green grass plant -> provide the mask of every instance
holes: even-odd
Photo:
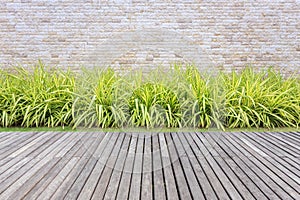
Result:
[[[1,126],[4,127],[16,126],[29,127],[38,127],[43,126],[50,127],[70,125],[72,118],[73,93],[75,88],[75,80],[73,75],[70,71],[64,72],[59,70],[47,71],[41,62],[30,72],[22,68],[15,68],[13,73],[1,71],[1,87],[0,98],[1,106],[0,110],[1,114]]]
[[[225,93],[226,97],[224,98],[223,111],[223,115],[225,126],[231,128],[260,127],[270,128],[279,127],[298,127],[299,125],[300,114],[299,101],[300,101],[299,94],[299,79],[290,77],[290,78],[285,79],[278,73],[273,68],[266,71],[256,72],[251,68],[247,68],[239,74],[233,71],[231,75],[225,74],[220,74],[221,82],[220,86]]]
[[[110,68],[104,69],[85,69],[80,73],[74,73],[70,71],[64,71],[47,67],[40,62],[30,70],[22,67],[17,67],[12,70],[0,70],[0,127],[59,127],[116,129],[137,128],[191,128],[195,129],[220,128],[234,129],[239,128],[282,128],[287,127],[298,128],[300,124],[300,80],[297,76],[284,77],[272,68],[267,70],[255,71],[249,66],[240,72],[225,73],[221,72],[217,75],[210,75],[201,71],[195,66],[172,65],[169,69],[159,68],[147,73],[140,71],[123,74],[117,72]]]

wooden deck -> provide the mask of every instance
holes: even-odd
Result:
[[[71,199],[122,199],[172,199],[197,199],[261,199],[300,199],[300,132],[264,133],[175,133],[141,134],[75,132],[71,133],[61,132],[37,132],[33,133],[25,132],[1,132],[0,137],[0,199],[31,199]]]

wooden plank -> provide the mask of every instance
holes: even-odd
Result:
[[[203,134],[191,133],[190,135],[198,146],[198,147],[202,147],[200,149],[205,158],[209,164],[210,168],[212,168],[212,169],[218,178],[221,182],[224,188],[227,192],[230,197],[234,199],[242,199],[242,198],[231,182],[227,177],[220,167],[216,162],[212,156],[213,155],[217,156],[217,154],[213,148],[213,147],[206,148],[209,146],[210,146],[208,142],[204,137]],[[216,189],[219,190],[219,188]],[[211,153],[214,152],[213,154]]]
[[[60,150],[65,148],[65,146],[62,146],[62,148],[58,148],[53,151],[49,153],[42,159],[38,162],[24,174],[2,193],[5,196],[10,196],[14,194],[21,187],[28,181],[33,178],[34,179],[37,175],[39,171],[49,171],[52,167],[53,166],[48,163],[50,163],[55,165],[57,162],[57,159],[52,155],[54,155],[60,152],[55,150]],[[67,152],[71,155],[78,150],[78,148],[74,148]],[[73,140],[79,135],[74,133],[73,136],[74,134]],[[56,162],[51,162],[51,160],[55,160]],[[49,164],[45,167],[42,166],[44,166],[47,164],[47,163]]]
[[[298,131],[299,132],[295,131],[288,131],[290,132],[285,132],[288,134],[293,137],[300,142],[300,132]]]
[[[56,142],[62,139],[67,136],[68,137],[72,134],[67,134],[60,132],[52,132],[53,135],[55,135],[44,142],[44,143],[40,145],[36,148],[30,152],[24,152],[28,154],[23,154],[27,157],[34,158],[39,156],[45,149],[50,148]]]
[[[20,150],[18,149],[22,149],[23,146],[25,146],[33,140],[43,135],[41,134],[43,133],[39,133],[37,134],[33,134],[23,135],[20,137],[18,137],[18,140],[14,142],[16,143],[6,145],[3,149],[1,149],[0,159],[1,159],[8,157],[12,157],[10,158],[16,157],[13,154],[14,152]]]
[[[72,136],[74,135],[76,136],[71,139],[73,140],[71,140],[66,143],[64,143],[64,147],[56,154],[55,153],[55,157],[63,157],[74,145],[75,144],[79,141],[80,141],[82,137],[83,137],[85,133],[73,133]]]
[[[15,134],[12,134],[8,136],[2,140],[0,142],[0,152],[4,152],[3,151],[6,147],[15,146],[15,145],[24,141],[29,138],[34,136],[40,133],[34,132],[19,132]]]
[[[127,151],[130,146],[129,147],[130,138],[129,136],[125,134],[125,140],[122,149],[119,153],[116,164],[115,165],[110,178],[104,198],[105,199],[116,199],[117,196],[119,191],[118,191],[123,175],[124,168],[125,166],[125,162],[128,152],[129,151]],[[127,150],[123,150],[126,149],[127,146]]]
[[[288,134],[287,134],[284,132],[279,132],[277,133],[276,131],[275,135],[276,133],[276,136],[281,138],[281,141],[286,142],[284,143],[293,144],[291,145],[299,149],[298,145],[300,141],[300,140],[297,140],[292,137]]]
[[[84,185],[85,181],[84,179],[77,181],[81,174],[85,174],[85,169],[88,169],[90,164],[93,165],[96,163],[94,158],[93,155],[99,145],[103,139],[104,137],[104,133],[100,134],[94,133],[88,133],[89,137],[87,137],[87,140],[82,141],[83,145],[81,151],[77,151],[75,155],[74,156],[79,158],[80,159],[76,165],[70,173],[60,185],[55,192],[51,198],[54,199],[63,199],[67,194],[71,188],[72,187],[77,189],[78,193],[79,194]]]
[[[24,175],[19,179],[12,185],[5,190],[1,195],[7,199],[11,200],[20,199],[26,194],[26,191],[23,190],[24,186],[31,188],[29,187],[31,186],[25,185],[29,182],[33,182],[33,184],[36,184],[39,180],[43,178],[42,171],[44,171],[46,173],[57,163],[59,159],[55,158],[54,158],[45,162],[41,162],[37,164],[32,166],[32,171],[31,168],[29,173],[22,174]],[[36,172],[37,165],[39,166],[39,168]],[[3,199],[1,196],[0,198]]]
[[[16,163],[18,166],[18,162],[23,159],[22,158],[22,157],[26,157],[30,152],[29,149],[23,149],[25,150],[21,152],[17,155],[13,157],[8,156],[4,158],[1,160],[2,164],[0,166],[0,174],[7,171],[9,169],[11,169]],[[35,138],[34,140],[37,146],[40,146],[39,142],[36,141],[40,138],[42,137],[37,137],[39,138]],[[34,148],[32,144],[31,148]],[[31,143],[30,141],[29,143]]]
[[[30,158],[26,158],[28,157],[23,158],[21,157],[19,158],[15,158],[15,162],[14,164],[9,166],[5,166],[5,168],[1,167],[0,171],[1,173],[0,178],[0,182],[3,182],[5,180],[21,168],[32,159]]]
[[[161,151],[162,163],[164,173],[165,183],[167,198],[168,199],[178,199],[180,198],[178,189],[176,183],[177,185],[175,178],[172,167],[172,163],[170,154],[168,149],[168,145],[164,133],[159,133],[159,142]]]
[[[153,176],[153,187],[154,199],[157,199],[162,200],[166,199],[166,194],[165,190],[166,190],[164,182],[164,176],[162,166],[161,154],[161,150],[160,148],[158,134],[154,134],[152,137],[152,144],[153,148],[152,153],[153,162],[152,166]]]
[[[174,144],[172,139],[171,138],[170,133],[165,133],[166,140],[169,153],[171,159],[171,163],[174,171],[174,176],[177,183],[178,187],[179,194],[181,199],[190,199],[192,198],[189,187],[188,186],[187,181],[184,174],[180,161],[175,148],[175,144]]]
[[[58,149],[62,148],[61,144],[66,143],[67,143],[72,139],[74,135],[73,134],[65,133],[65,134],[49,146],[46,147],[48,148],[43,149],[39,154],[35,155],[35,158],[43,158],[48,154],[56,150],[57,149]]]
[[[204,170],[201,165],[197,159],[195,154],[191,148],[191,146],[187,141],[184,135],[188,133],[180,133],[182,134],[178,134],[178,136],[180,140],[191,163],[191,166],[195,174],[195,176],[197,179],[197,180],[201,187],[205,197],[207,199],[213,200],[218,199],[215,192],[212,187],[211,184],[206,175],[204,172]]]
[[[280,147],[286,148],[290,150],[295,152],[297,155],[298,158],[300,155],[300,149],[299,145],[295,144],[293,143],[295,142],[290,141],[281,135],[280,137],[280,133],[274,133],[272,134],[266,134],[268,135],[261,134],[261,136],[263,136],[268,137],[269,141],[271,141],[278,144],[279,146],[280,144]]]
[[[233,170],[228,166],[226,161],[224,160],[229,157],[228,156],[222,148],[220,148],[219,144],[214,140],[211,138],[214,134],[217,138],[221,133],[207,133],[202,135],[204,135],[204,136],[207,140],[214,148],[220,155],[223,154],[223,156],[218,156],[214,157],[214,158],[219,165],[220,166],[221,166],[223,171],[227,176],[230,180],[231,182],[243,197],[245,199],[255,199],[254,197],[245,185],[240,180],[235,172],[235,170]],[[225,153],[225,157],[224,155]]]
[[[79,196],[78,194],[78,190],[76,187],[72,187],[66,196],[65,199],[70,199],[70,200],[74,199],[74,197],[78,196],[77,200],[78,199],[86,200],[91,198],[96,187],[98,182],[98,180],[102,173],[108,159],[114,147],[117,140],[119,134],[115,133],[107,133],[95,153],[94,156],[98,159],[94,166],[93,166],[84,172],[86,173],[82,173],[82,178],[77,179],[77,181],[88,178],[86,181],[84,186],[80,192]],[[76,185],[75,183],[74,186]]]
[[[30,133],[32,137],[20,133],[11,135],[0,133],[0,142],[6,138],[11,144],[3,149],[4,153],[9,151],[12,158],[6,157],[0,161],[0,199],[62,199],[88,199],[92,198],[121,199],[176,199],[180,198],[191,199],[234,199],[238,198],[249,199],[300,199],[300,194],[298,190],[300,183],[300,168],[298,140],[300,133],[269,133],[265,135],[261,133],[221,133],[223,137],[219,138],[218,133],[160,133],[151,137],[147,140],[147,132],[128,137],[123,134],[124,139],[118,134],[105,134],[104,139],[92,137],[93,133],[48,133]],[[16,147],[12,144],[17,138],[22,140]],[[235,192],[239,196],[233,196]]]
[[[106,190],[112,173],[119,154],[121,150],[121,148],[125,138],[125,134],[119,133],[118,134],[118,138],[116,142],[110,155],[109,156],[107,161],[104,165],[104,169],[100,176],[96,187],[95,188],[92,198],[97,200],[99,199],[103,199]]]
[[[300,155],[300,147],[297,145],[292,144],[294,143],[290,143],[287,141],[282,141],[282,138],[276,135],[276,133],[270,133],[264,132],[266,133],[255,133],[256,137],[258,137],[267,142],[272,144],[276,146],[284,151],[289,152],[293,152],[293,154]]]
[[[32,140],[25,144],[22,144],[21,148],[20,148],[16,151],[15,151],[9,155],[9,157],[26,156],[31,152],[33,151],[38,147],[42,145],[47,141],[49,140],[56,135],[55,133],[51,132],[44,132],[46,133],[42,133],[37,137],[36,137]],[[36,135],[38,135],[37,133]],[[28,154],[25,154],[26,153]]]
[[[214,135],[210,135],[228,154],[231,159],[226,159],[227,163],[237,172],[241,177],[241,179],[252,193],[257,199],[266,199],[267,197],[273,199],[279,199],[279,197],[272,191],[270,187],[263,182],[260,177],[259,174],[256,174],[256,170],[247,165],[249,160],[243,153],[238,150],[236,146],[234,146],[234,141],[232,144],[230,138],[224,137],[225,133],[221,134],[223,135],[222,139],[217,138],[216,139]]]
[[[20,144],[16,144],[16,148],[17,147],[19,148],[15,150],[17,151],[12,152],[7,156],[13,158],[18,156],[23,152],[35,144],[40,142],[40,141],[45,139],[45,138],[49,137],[49,132],[44,133],[40,132],[31,137],[22,143]]]
[[[277,155],[271,154],[271,157],[265,157],[260,159],[261,161],[280,177],[284,180],[288,180],[290,178],[294,180],[288,183],[295,189],[296,188],[298,188],[298,184],[300,183],[300,179],[297,175],[297,171],[296,174],[291,173],[288,169],[289,165],[286,162],[281,165],[276,158]],[[246,137],[250,141],[254,144],[253,145],[257,147],[262,149],[259,142],[258,143],[256,139],[257,139],[256,135],[250,134],[243,134],[241,140]]]
[[[104,136],[94,153],[92,154],[87,164],[69,190],[65,197],[65,199],[79,199],[83,198],[88,195],[91,197],[96,186],[98,178],[98,177],[95,176],[95,172],[92,170],[97,170],[97,168],[95,168],[99,158],[104,154],[105,156],[106,152],[106,148],[110,148],[106,145],[111,145],[111,141],[116,139],[117,138],[110,139],[112,138],[112,134],[110,134],[100,133],[105,135]]]
[[[0,143],[0,152],[2,153],[4,148],[8,147],[15,143],[19,141],[20,143],[20,139],[25,138],[23,139],[27,138],[24,136],[30,137],[34,135],[33,133],[25,134],[27,135],[22,135],[22,133],[21,132],[17,132],[17,133],[9,135],[1,140]]]
[[[35,199],[43,192],[45,188],[47,188],[50,183],[57,177],[60,172],[69,161],[72,157],[73,157],[79,152],[83,152],[85,151],[81,142],[77,142],[73,147],[74,150],[69,152],[67,155],[62,158],[59,158],[59,162],[49,171],[43,171],[38,173],[33,179],[22,186],[24,188],[20,188],[23,194],[27,194],[26,195],[23,199]],[[89,142],[88,140],[90,136],[89,133],[87,137],[85,133],[82,141],[87,143]],[[14,198],[18,199],[22,196],[17,196],[15,193]],[[59,189],[63,184],[62,182],[57,190],[58,191]],[[41,178],[38,177],[42,175],[43,177]],[[40,180],[38,181],[34,181],[35,179]]]
[[[287,163],[298,170],[299,172],[300,167],[299,160],[300,162],[299,158],[296,158],[292,159],[287,157],[283,157],[283,160],[287,162],[285,163]],[[297,173],[295,174],[299,176],[300,174],[300,173]],[[298,160],[298,162],[295,162],[294,159]]]
[[[12,160],[12,158],[5,158],[1,160],[0,161],[0,167],[1,167],[7,163],[8,162]]]
[[[246,132],[240,135],[244,138],[246,136],[252,136],[252,138],[255,137],[255,141],[259,143],[264,145],[266,148],[273,149],[274,153],[275,153],[279,156],[285,157],[283,156],[290,157],[294,157],[298,155],[296,153],[277,145],[272,143],[267,140],[260,137],[259,138],[259,134],[255,133],[248,133]],[[255,146],[254,144],[253,146]]]
[[[142,180],[141,195],[141,199],[149,199],[149,200],[153,199],[152,192],[152,160],[151,149],[152,137],[150,136],[145,135],[144,140],[143,162],[142,175]]]
[[[4,159],[2,160],[10,160],[0,167],[0,171],[7,171],[7,169],[11,169],[15,164],[18,165],[19,165],[18,163],[23,157],[27,156],[30,152],[35,150],[36,146],[40,146],[42,145],[40,141],[42,139],[46,139],[44,137],[40,137],[36,138],[32,141],[28,143],[23,147],[22,147],[13,153],[14,154],[12,157],[12,154]],[[46,133],[45,136],[47,136],[49,137]]]
[[[232,133],[227,135],[232,138],[234,141],[238,143],[237,147],[240,149],[244,149],[246,151],[251,152],[251,156],[248,157],[250,161],[249,164],[251,167],[255,168],[255,171],[258,172],[260,177],[265,181],[266,181],[266,184],[271,185],[273,191],[280,196],[280,198],[288,199],[292,199],[289,193],[284,190],[279,184],[283,183],[285,185],[281,179],[279,177],[266,167],[258,160],[257,160],[255,156],[259,155],[249,147],[242,142],[238,140],[238,138]],[[288,186],[288,191],[289,189],[292,193],[292,195],[294,195],[294,191]]]
[[[4,141],[8,138],[14,137],[15,134],[16,136],[17,132],[0,132],[0,142]]]
[[[227,134],[223,134],[226,135],[222,141],[224,145],[228,146],[230,150],[235,153],[232,156],[236,162],[238,166],[240,166],[243,170],[253,181],[261,190],[266,196],[272,199],[280,199],[280,195],[276,194],[282,192],[282,191],[279,187],[279,191],[278,186],[267,176],[263,173],[263,171],[254,164],[251,160],[251,156],[250,155],[246,155],[243,153],[244,149],[229,136],[233,133],[229,133]],[[274,192],[274,189],[278,191],[278,193]]]
[[[140,199],[141,190],[142,176],[143,158],[143,149],[144,139],[144,135],[140,134],[137,134],[137,146],[134,164],[133,169],[132,179],[129,192],[129,198],[127,199],[138,200]]]
[[[268,148],[264,145],[255,141],[255,138],[253,138],[249,135],[251,134],[247,134],[247,138],[254,142],[255,146],[269,156],[265,157],[266,161],[267,160],[287,175],[299,184],[300,184],[300,179],[298,175],[300,174],[300,171],[298,167],[295,167],[285,160],[284,161],[284,157],[279,156],[275,153],[274,153],[273,149]]]
[[[131,179],[134,172],[133,168],[134,168],[135,155],[137,154],[136,152],[138,140],[138,135],[134,133],[133,133],[131,137],[130,147],[126,158],[125,165],[123,171],[122,176],[120,181],[116,199],[128,199],[129,195],[130,185],[134,183],[131,183]]]
[[[183,170],[184,175],[186,179],[189,189],[190,192],[194,200],[195,199],[205,199],[203,192],[197,179],[187,155],[183,147],[181,142],[178,137],[178,134],[185,134],[183,133],[170,133],[171,137],[175,145],[174,147],[176,151],[178,157]]]
[[[78,161],[80,159],[77,157],[72,157],[69,161],[55,178],[45,189],[38,197],[37,199],[43,200],[50,199],[50,198],[54,193],[65,178],[70,172]]]
[[[6,181],[0,182],[0,193],[4,192],[4,190],[10,186],[16,181],[21,179],[27,171],[28,173],[29,169],[31,169],[38,163],[40,163],[43,159],[43,163],[44,162],[48,161],[45,158],[53,149],[59,151],[60,149],[61,148],[57,148],[60,143],[64,141],[64,139],[68,138],[71,135],[65,135],[64,137],[57,141],[52,145],[52,148],[45,149],[42,153],[43,155],[40,157],[33,158],[30,162],[26,163],[22,168],[11,175],[4,180]],[[55,147],[57,149],[54,149]],[[42,162],[41,164],[43,164]]]

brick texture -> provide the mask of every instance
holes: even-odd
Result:
[[[194,0],[73,0],[2,0],[0,4],[0,64],[2,68],[18,64],[29,65],[36,63],[39,58],[47,64],[62,67],[71,67],[75,70],[82,66],[88,67],[99,66],[110,66],[120,69],[134,69],[138,68],[149,69],[159,66],[166,66],[173,62],[194,63],[202,69],[222,69],[228,71],[250,65],[257,67],[274,66],[286,73],[297,72],[300,66],[300,0],[268,0],[256,1]]]

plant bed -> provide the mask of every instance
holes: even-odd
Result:
[[[151,128],[162,129],[166,128],[193,129],[211,129],[216,128],[220,129],[251,128],[298,128],[300,123],[300,81],[299,77],[292,76],[284,78],[281,74],[270,68],[256,73],[250,66],[239,72],[225,73],[221,72],[213,76],[203,73],[194,66],[187,66],[173,65],[166,71],[159,68],[146,74],[140,72],[130,72],[126,75],[120,74],[109,68],[101,70],[85,70],[81,73],[77,73],[45,67],[41,62],[31,70],[19,66],[12,71],[0,70],[0,127],[4,128],[53,127],[70,127],[74,129],[87,128],[95,128],[123,130],[131,128]]]

